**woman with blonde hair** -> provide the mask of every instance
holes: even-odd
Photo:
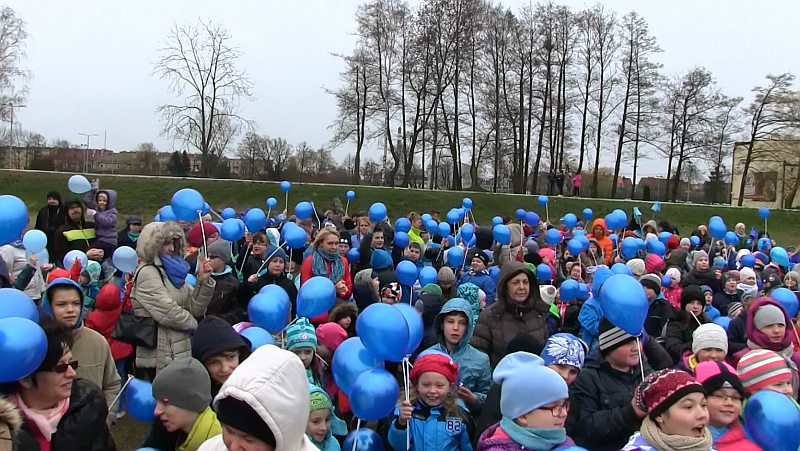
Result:
[[[320,276],[328,278],[335,284],[338,299],[348,301],[352,292],[352,280],[350,275],[349,264],[346,258],[341,256],[338,250],[340,235],[332,228],[323,228],[318,233],[313,243],[311,252],[302,264],[301,273],[301,285],[311,278]]]

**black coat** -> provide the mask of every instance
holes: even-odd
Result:
[[[107,404],[102,392],[93,384],[79,379],[75,379],[72,386],[72,390],[67,411],[58,423],[56,431],[51,438],[51,451],[116,451],[116,446],[106,424],[107,412]],[[34,440],[22,439],[18,450],[23,451],[40,451],[39,443]],[[34,436],[25,422],[21,428],[22,436],[34,437]]]
[[[747,315],[744,311],[730,322],[728,330],[728,356],[731,357],[736,353],[746,348],[747,348],[747,338],[746,329],[747,321],[746,319]]]
[[[136,251],[136,246],[138,241],[133,241],[128,237],[126,228],[118,233],[117,240],[117,247],[127,246],[132,248]]]
[[[245,320],[245,314],[244,310],[239,303],[239,282],[237,277],[232,271],[227,273],[219,275],[211,275],[216,282],[213,294],[206,311],[206,315],[219,317],[232,325]]]
[[[676,366],[682,359],[684,352],[688,350],[691,351],[693,333],[699,326],[696,320],[687,312],[682,309],[677,316],[668,323],[664,340],[664,346]],[[697,319],[704,324],[709,322],[705,315],[701,314]]]
[[[65,219],[65,214],[63,206],[59,202],[59,206],[55,207],[51,207],[47,205],[41,208],[38,213],[35,223],[35,228],[45,233],[47,237],[47,248],[49,255],[54,256],[54,239],[55,233],[60,227],[64,225]]]
[[[272,284],[278,285],[285,290],[289,297],[291,308],[291,316],[294,317],[296,312],[296,307],[297,289],[293,281],[288,279],[285,274],[275,277],[271,276],[267,273],[259,277],[255,283],[251,283],[247,281],[247,277],[243,273],[244,281],[240,293],[240,306],[246,311],[250,300],[252,296],[258,293],[264,286]]]
[[[740,294],[738,291],[733,294],[729,294],[723,291],[718,292],[713,295],[712,306],[718,309],[722,316],[728,316],[728,310],[731,303],[736,302],[741,302]]]
[[[673,316],[673,309],[666,299],[662,298],[657,298],[650,304],[644,326],[645,330],[649,336],[656,338],[662,337],[664,331],[664,327]]]
[[[701,272],[696,269],[692,269],[689,273],[684,276],[681,281],[681,287],[685,288],[686,287],[692,285],[700,286],[705,285],[711,288],[713,293],[717,293],[721,291],[720,286],[720,281],[717,279],[713,269],[706,270],[708,271]]]

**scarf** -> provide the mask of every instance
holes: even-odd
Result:
[[[35,426],[48,442],[50,442],[53,434],[54,434],[61,419],[67,411],[69,406],[69,398],[63,400],[57,404],[54,408],[43,410],[36,410],[26,406],[21,397],[16,394],[9,395],[10,401],[18,407],[26,420],[33,423]]]
[[[18,249],[25,249],[23,242],[23,236],[21,235],[9,243],[8,244]]]
[[[171,255],[159,254],[159,256],[165,271],[172,284],[177,288],[181,288],[184,284],[190,268],[190,266],[180,255]]]
[[[344,275],[344,266],[338,250],[332,253],[325,252],[321,247],[317,247],[314,251],[312,257],[312,275],[326,277],[336,284]],[[331,270],[329,276],[326,262],[331,263]]]
[[[640,433],[647,443],[651,445],[659,451],[708,451],[712,449],[713,441],[713,437],[708,428],[705,428],[702,437],[689,437],[665,434],[648,416],[643,421],[640,429]]]
[[[528,428],[519,425],[512,420],[503,416],[500,422],[500,426],[514,442],[528,449],[536,451],[548,451],[565,442],[567,437],[565,428],[551,429]]]
[[[210,407],[207,407],[197,418],[185,441],[178,447],[178,451],[197,450],[203,443],[211,438],[221,434],[221,426],[217,419],[216,415]]]
[[[132,242],[136,243],[140,234],[139,232],[135,232],[127,231],[126,233],[128,237]]]

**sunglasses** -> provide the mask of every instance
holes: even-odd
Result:
[[[57,365],[53,367],[51,371],[53,372],[62,374],[66,372],[68,367],[70,367],[75,371],[77,370],[78,366],[78,360],[67,363],[62,363]]]

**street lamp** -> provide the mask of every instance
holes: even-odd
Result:
[[[87,167],[88,161],[88,152],[90,144],[90,137],[97,136],[99,135],[95,134],[92,134],[78,133],[78,134],[86,137],[87,141],[85,150],[84,155],[84,168],[83,172],[88,173]]]

